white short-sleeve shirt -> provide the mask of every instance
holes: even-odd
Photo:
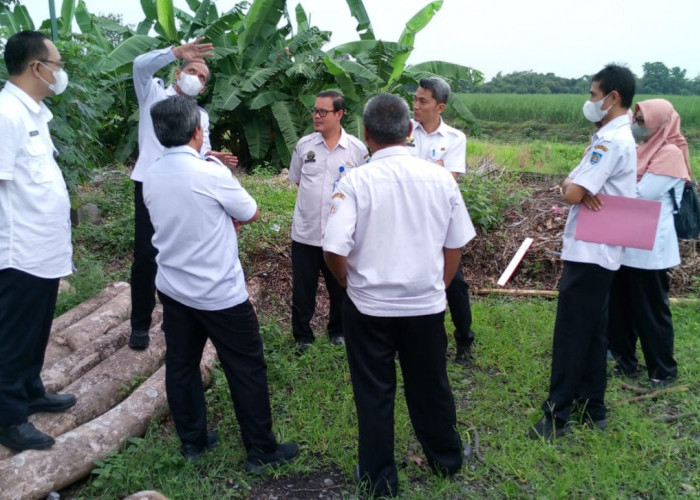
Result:
[[[366,166],[351,173],[341,179],[333,196],[332,208],[323,242],[323,250],[347,257],[347,294],[362,314],[383,317],[417,316],[437,313],[445,310],[444,269],[443,248],[461,248],[476,235],[459,189],[450,173],[440,166],[412,156],[404,146],[393,146],[377,151]]]
[[[634,198],[636,181],[636,145],[631,132],[628,116],[626,114],[612,120],[593,135],[592,142],[580,163],[569,175],[573,183],[582,187],[593,195],[600,193]],[[596,264],[610,270],[617,270],[621,265],[624,247],[583,241],[574,239],[580,204],[575,204],[570,207],[563,238],[562,259],[567,261]]]
[[[144,201],[148,209],[155,232],[152,241],[158,251],[156,285],[159,290],[182,304],[201,310],[220,310],[235,306],[247,300],[248,295],[238,254],[237,238],[232,218],[247,222],[256,214],[257,204],[229,171],[214,162],[205,161],[195,150],[186,146],[165,149],[163,155],[146,171],[143,183]]]
[[[39,103],[18,87],[8,81],[0,93],[0,269],[14,268],[40,278],[53,279],[69,275],[72,271],[72,253],[70,215],[70,200],[62,174],[54,158],[55,149],[49,133],[48,124],[53,115],[43,103]]]
[[[164,49],[155,50],[139,56],[133,62],[133,79],[135,91],[139,105],[139,120],[138,133],[139,155],[131,176],[132,180],[142,182],[146,170],[162,153],[164,149],[156,137],[151,117],[150,110],[154,104],[171,96],[178,95],[173,86],[165,87],[163,81],[158,78],[154,78],[154,74],[160,69],[177,60],[172,51],[172,46]],[[201,124],[204,134],[204,140],[200,153],[205,154],[212,150],[209,135],[209,118],[207,112],[199,107]]]
[[[303,137],[299,140],[292,155],[288,177],[290,181],[300,184],[294,211],[292,229],[292,240],[320,248],[331,204],[331,196],[336,182],[341,175],[340,166],[344,176],[367,161],[368,153],[367,147],[357,138],[347,133],[342,128],[340,140],[333,150],[328,149],[321,133],[316,132]]]
[[[451,172],[462,174],[466,173],[466,137],[464,133],[448,125],[440,117],[440,124],[436,130],[428,134],[419,122],[412,119],[413,131],[406,143],[407,149],[412,155],[432,162],[443,161],[445,169]]]

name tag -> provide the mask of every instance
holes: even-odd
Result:
[[[35,131],[30,131],[29,134],[30,137],[34,137],[39,135],[39,131],[37,130],[33,130]]]

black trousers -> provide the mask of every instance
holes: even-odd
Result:
[[[447,343],[444,325],[444,313],[413,317],[374,317],[360,313],[351,300],[346,297],[343,308],[343,318],[347,353],[359,426],[359,460],[360,476],[369,481],[375,495],[396,495],[398,486],[397,470],[394,458],[394,410],[396,386],[395,356],[398,351],[403,376],[405,397],[413,428],[430,464],[434,471],[450,475],[456,473],[462,465],[462,448],[460,436],[456,430],[456,409],[446,370],[445,350]]]
[[[326,265],[323,256],[323,248],[292,241],[292,332],[296,342],[313,342],[315,338],[310,324],[316,307],[316,296],[318,287],[319,273],[323,274],[329,296],[330,305],[329,318],[327,328],[329,336],[343,336],[343,329],[341,315],[343,299],[345,295],[345,291],[338,283]]]
[[[447,301],[454,326],[455,326],[454,336],[457,346],[470,347],[474,340],[474,333],[471,329],[472,319],[469,296],[469,288],[467,283],[464,278],[462,269],[460,264],[455,275],[446,290]]]
[[[154,309],[156,292],[155,281],[157,270],[156,258],[157,252],[152,243],[154,231],[147,208],[144,204],[142,186],[142,182],[134,181],[134,247],[133,262],[131,268],[131,326],[133,330],[149,330],[151,323],[152,313]]]
[[[40,377],[54,313],[58,291],[59,279],[46,279],[37,277],[15,269],[2,269],[0,273],[0,428],[27,422],[29,400],[42,396],[46,393]]]
[[[554,332],[550,387],[548,399],[542,405],[545,415],[563,424],[569,420],[572,404],[577,403],[594,420],[602,420],[606,414],[604,395],[606,387],[607,326],[610,291],[615,272],[593,264],[565,261],[559,288],[559,295]]]
[[[608,335],[610,347],[620,368],[625,374],[634,374],[637,369],[636,344],[639,337],[648,373],[650,378],[663,380],[677,377],[677,364],[673,356],[674,344],[674,330],[668,296],[669,287],[668,270],[646,270],[622,266],[616,275],[613,283],[611,299]]]
[[[227,309],[216,311],[203,311],[182,304],[162,293],[157,292],[163,307],[163,324],[166,343],[166,389],[168,401],[177,432],[183,444],[191,444],[201,447],[206,445],[207,420],[205,399],[200,369],[200,363],[206,340],[210,338],[215,347],[230,390],[236,417],[239,423],[243,442],[247,450],[254,446],[266,452],[274,451],[276,441],[272,431],[272,423],[267,380],[267,368],[264,358],[257,317],[249,301]]]

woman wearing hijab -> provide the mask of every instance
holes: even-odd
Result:
[[[617,362],[614,373],[619,376],[638,377],[638,363],[636,355],[636,340],[640,339],[650,383],[654,387],[663,387],[677,379],[677,364],[673,356],[674,332],[668,297],[669,284],[668,269],[681,263],[673,216],[674,206],[671,196],[675,196],[676,203],[680,205],[684,184],[690,181],[689,154],[686,141],[680,131],[680,117],[669,101],[662,99],[650,99],[636,104],[632,132],[639,144],[637,150],[637,198],[659,201],[662,205],[653,250],[626,248],[621,267],[615,277],[611,293],[609,324],[609,344]]]

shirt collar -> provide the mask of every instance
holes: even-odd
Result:
[[[165,90],[165,92],[168,97],[172,96],[179,95],[176,90],[175,91],[174,85],[169,85]]]
[[[343,148],[343,149],[347,149],[349,144],[349,140],[345,131],[343,127],[341,127],[341,135],[337,145]],[[314,144],[318,145],[326,143],[320,132],[316,132],[316,136]]]
[[[34,114],[43,117],[48,123],[53,117],[51,112],[42,101],[38,103],[22,89],[11,82],[7,81],[4,89],[15,97],[21,102],[22,102],[29,111]]]
[[[195,150],[191,147],[187,145],[183,145],[181,146],[177,146],[164,149],[163,156],[175,154],[186,154],[194,156],[201,159],[201,155]]]
[[[391,156],[411,156],[405,146],[397,145],[383,148],[373,153],[369,160],[370,162]]]
[[[439,134],[440,135],[446,135],[446,128],[445,130],[446,125],[440,116],[440,122],[436,130],[429,134],[428,133],[420,122],[413,120],[414,124],[415,124],[414,129],[419,129],[423,131],[427,135]]]
[[[612,120],[604,126],[599,129],[594,135],[594,138],[597,139],[605,136],[609,133],[615,130],[624,126],[629,126],[629,117],[626,113]]]

